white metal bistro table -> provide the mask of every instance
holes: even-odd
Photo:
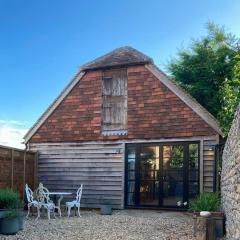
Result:
[[[57,200],[58,203],[58,207],[60,207],[61,202],[63,198],[63,196],[68,195],[72,195],[72,193],[68,192],[49,192],[49,196],[51,195],[55,196],[54,197],[55,204]],[[59,196],[58,200],[57,197],[57,196]]]

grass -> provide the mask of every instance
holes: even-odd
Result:
[[[190,203],[190,210],[197,212],[204,211],[214,212],[219,211],[221,206],[221,202],[219,193],[215,192],[217,193],[203,193],[199,195],[199,197],[191,202]]]

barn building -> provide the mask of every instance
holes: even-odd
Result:
[[[82,207],[98,207],[102,204],[110,204],[115,208],[169,208],[180,209],[187,208],[191,199],[195,198],[199,193],[204,191],[209,192],[214,191],[216,180],[214,154],[214,146],[219,143],[219,138],[222,134],[217,121],[213,116],[164,73],[155,66],[152,59],[132,47],[121,47],[82,66],[72,80],[37,121],[25,136],[25,142],[30,150],[38,151],[38,179],[51,190],[74,192],[80,184],[84,184]]]

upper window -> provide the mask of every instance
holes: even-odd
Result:
[[[103,100],[102,105],[102,128],[103,132],[114,131],[112,132],[121,130],[126,131],[127,129],[127,69],[117,69],[113,70],[103,71],[102,92],[102,96]]]

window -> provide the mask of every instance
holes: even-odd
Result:
[[[127,130],[127,73],[126,69],[117,69],[115,70],[109,70],[103,72],[102,90],[103,105],[102,103],[102,128],[103,132],[107,131],[122,130]]]

